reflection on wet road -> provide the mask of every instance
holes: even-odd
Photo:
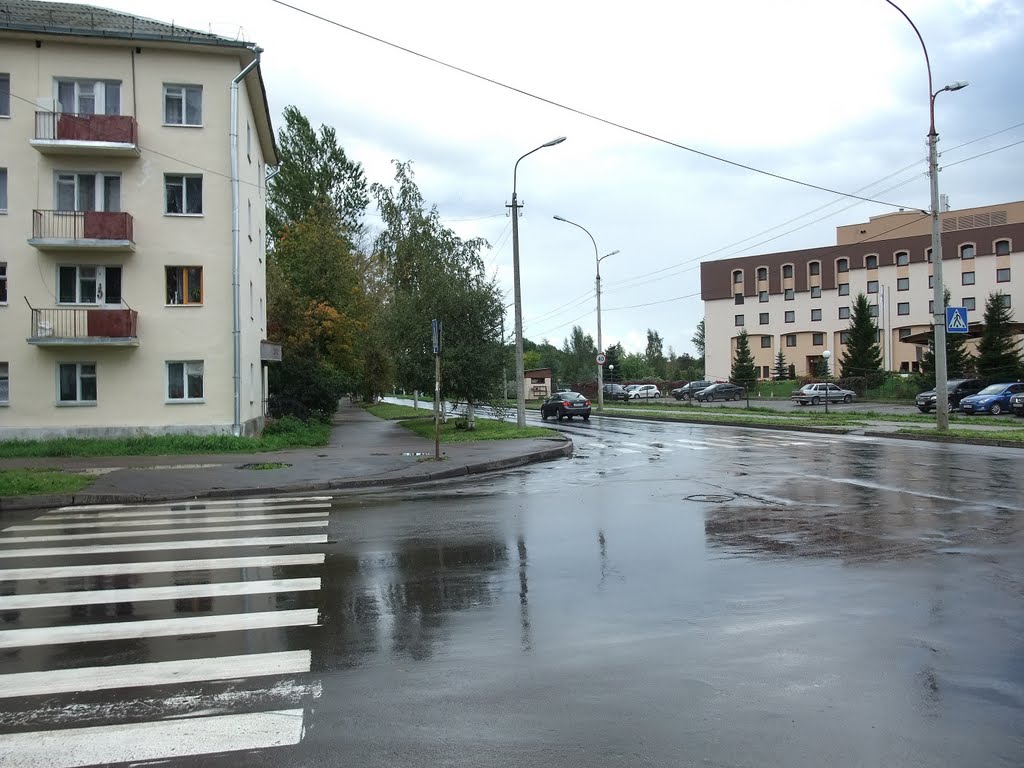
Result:
[[[111,728],[127,727],[138,742],[180,737],[184,721],[196,726],[189,766],[423,765],[546,766],[786,765],[1018,766],[1024,753],[1024,488],[1019,451],[728,428],[600,420],[560,425],[577,444],[574,458],[452,485],[340,497],[331,506],[326,542],[253,542],[238,553],[212,543],[188,552],[102,550],[118,543],[142,547],[152,535],[84,541],[28,541],[47,529],[4,530],[0,542],[0,688],[22,691],[0,701],[0,755],[25,732],[83,746],[86,757],[114,748]],[[240,529],[282,512],[239,505],[203,510],[179,528],[223,527],[216,517],[237,516]],[[322,529],[289,528],[321,511],[314,500],[296,503],[276,530],[238,530],[237,539],[309,536]],[[110,639],[47,641],[40,631],[84,632],[113,625],[156,627],[173,635],[114,632]],[[288,561],[252,569],[217,561],[234,557],[309,557],[320,552],[324,562]],[[61,520],[61,533],[152,530],[153,526],[81,527],[107,518]],[[124,689],[126,675],[79,673],[76,668],[141,666],[136,689]],[[24,549],[77,548],[73,555],[20,556]],[[204,563],[190,571],[156,564],[179,557]],[[265,620],[288,615],[281,625],[245,629],[236,622]],[[188,543],[235,536],[189,532]],[[198,631],[178,623],[191,619],[217,622]],[[85,602],[73,592],[96,591]]]

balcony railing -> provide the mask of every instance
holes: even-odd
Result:
[[[138,126],[134,117],[119,115],[76,114],[64,112],[38,111],[36,115],[35,136],[31,144],[43,153],[64,154],[123,155],[138,156]]]
[[[39,346],[139,346],[137,335],[138,312],[129,308],[82,307],[35,308],[29,304],[31,325],[28,343]]]
[[[134,251],[133,217],[126,212],[33,210],[33,236],[29,243],[38,248],[46,250],[64,250],[83,249],[129,251]]]

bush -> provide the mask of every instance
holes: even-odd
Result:
[[[306,425],[305,421],[293,415],[287,415],[267,422],[262,433],[265,436],[292,434],[298,433],[304,431]]]
[[[339,401],[349,388],[343,376],[327,363],[306,359],[286,358],[279,365],[271,367],[270,386],[272,393],[268,399],[268,414],[275,418],[291,416],[303,421],[316,420],[329,421],[337,409]]]

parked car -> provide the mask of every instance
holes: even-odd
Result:
[[[708,380],[699,380],[697,381],[689,382],[681,387],[671,390],[672,396],[677,400],[689,400],[698,392],[716,383]]]
[[[581,416],[584,421],[588,421],[591,414],[591,402],[583,394],[572,391],[555,392],[541,406],[541,420],[546,420],[550,417],[555,417],[559,422],[564,418],[571,420],[573,416]]]
[[[1010,402],[1010,410],[1015,416],[1024,417],[1024,394],[1016,394],[1011,397]]]
[[[636,388],[631,391],[630,396],[631,399],[646,399],[659,398],[662,396],[660,391],[655,385],[649,384],[642,385],[636,385]]]
[[[980,392],[982,388],[982,382],[977,379],[956,379],[947,381],[948,403],[948,410],[952,412],[958,409],[963,398]],[[936,409],[937,392],[933,389],[916,395],[916,406],[923,413],[927,413]]]
[[[611,401],[621,400],[625,401],[629,399],[629,396],[626,390],[622,385],[610,383],[603,385],[603,395],[606,400],[613,400]]]
[[[968,396],[962,399],[960,405],[960,410],[964,413],[969,415],[981,413],[989,413],[994,416],[1010,410],[1010,401],[1013,395],[1024,392],[1024,382],[994,384],[986,387],[976,394]]]
[[[843,389],[832,383],[810,383],[805,385],[800,389],[791,394],[790,399],[802,405],[817,405],[827,398],[829,403],[851,403],[857,394],[851,390]]]
[[[625,385],[624,389],[626,390],[627,395],[631,397],[633,392],[641,386],[636,384],[632,384],[630,385]]]
[[[697,392],[693,397],[700,402],[708,402],[716,400],[740,400],[744,394],[744,388],[730,383],[719,383],[713,384]]]

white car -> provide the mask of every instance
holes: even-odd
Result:
[[[643,385],[634,385],[634,388],[629,393],[631,399],[641,399],[660,398],[662,395],[657,386],[650,384]]]

